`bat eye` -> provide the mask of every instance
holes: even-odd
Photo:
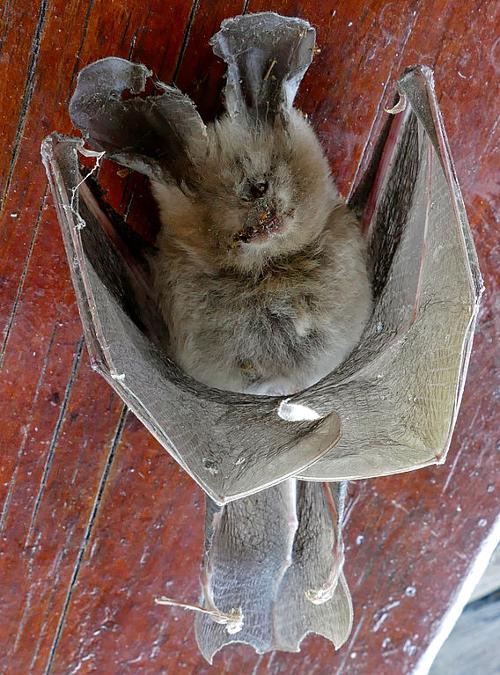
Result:
[[[268,188],[268,181],[262,181],[252,185],[250,190],[252,198],[256,199],[261,197],[267,192]]]

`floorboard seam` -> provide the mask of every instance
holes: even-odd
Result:
[[[14,490],[22,454],[25,449],[28,436],[31,431],[32,421],[32,414],[28,418],[28,424],[24,427],[24,431],[17,455],[16,465],[11,476],[10,483],[6,498],[4,502],[0,516],[0,532],[2,532],[4,527]],[[48,365],[49,358],[55,337],[56,330],[56,326],[54,326],[44,360],[42,366],[33,398],[31,404],[31,413],[39,398],[39,395]]]
[[[179,53],[178,59],[175,67],[173,76],[172,81],[175,83],[177,80],[180,70],[187,48],[193,24],[195,16],[198,10],[200,4],[200,0],[193,0],[193,3],[184,34],[183,41]]]
[[[82,50],[87,37],[90,18],[94,3],[94,0],[89,0],[85,16],[83,22],[81,39],[78,48],[75,58],[74,66],[70,82],[69,90],[68,104],[69,102],[69,98],[72,96],[74,87],[74,81],[77,74],[80,69],[80,62]]]
[[[19,118],[19,123],[16,131],[10,163],[3,193],[0,198],[0,213],[2,212],[6,198],[8,194],[13,175],[14,170],[18,157],[21,143],[35,84],[35,75],[38,59],[40,52],[41,40],[47,12],[48,4],[48,0],[42,0],[31,48],[31,52],[27,77],[24,89]]]
[[[74,357],[70,374],[66,387],[58,418],[56,422],[43,472],[33,510],[29,529],[26,542],[29,543],[36,520],[41,502],[47,482],[49,473],[53,462],[55,451],[73,385],[76,378],[78,368],[81,358],[83,347],[83,338],[80,337]]]
[[[90,514],[74,567],[68,590],[54,637],[46,667],[44,671],[44,675],[50,674],[69,608],[74,588],[76,584],[82,561],[89,542],[107,481],[115,455],[118,446],[121,438],[126,417],[128,410],[124,404],[120,416],[110,448],[104,469],[99,483],[95,500],[91,510]]]
[[[47,188],[45,188],[44,194],[42,200],[33,229],[27,255],[26,257],[11,311],[4,329],[4,337],[2,342],[2,346],[0,350],[0,371],[2,368],[9,338],[23,290],[31,259],[40,224],[43,211],[47,197]]]

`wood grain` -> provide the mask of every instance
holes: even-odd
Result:
[[[499,65],[497,4],[491,0],[469,3],[422,0],[325,2],[196,1],[11,0],[3,4],[0,28],[0,140],[5,151],[0,157],[0,320],[2,332],[0,394],[2,400],[0,483],[3,507],[0,519],[0,577],[2,581],[2,620],[0,624],[0,670],[7,673],[273,673],[409,673],[428,659],[445,635],[447,614],[466,600],[461,591],[482,553],[498,539],[499,489],[494,399],[495,292],[500,270],[494,224],[495,207],[494,168],[498,163],[494,85]],[[246,10],[269,9],[306,18],[317,27],[319,52],[301,87],[298,104],[309,114],[325,146],[341,191],[348,196],[362,174],[385,120],[384,106],[392,100],[395,79],[407,65],[418,62],[434,66],[438,92],[487,287],[458,425],[446,466],[351,485],[347,529],[346,573],[354,595],[355,623],[350,641],[337,655],[323,638],[307,637],[300,654],[255,655],[247,645],[225,648],[210,668],[197,653],[190,614],[152,604],[155,596],[165,594],[189,601],[197,601],[203,518],[200,491],[156,443],[89,367],[60,235],[39,155],[40,140],[52,130],[71,131],[66,107],[81,66],[111,53],[144,62],[167,82],[175,78],[208,118],[215,113],[223,69],[206,44],[224,17]],[[136,228],[154,228],[155,216],[145,183],[108,165],[100,174],[112,203],[126,213]]]

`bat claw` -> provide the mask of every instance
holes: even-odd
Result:
[[[389,114],[396,114],[402,112],[406,109],[407,103],[407,98],[405,93],[398,92],[399,97],[398,101],[394,105],[394,106],[390,108],[384,108],[385,112]]]

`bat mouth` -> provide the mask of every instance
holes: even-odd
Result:
[[[285,220],[277,215],[276,208],[266,208],[258,214],[257,218],[234,235],[233,240],[234,244],[246,244],[263,243],[276,235],[283,233],[286,228]]]

